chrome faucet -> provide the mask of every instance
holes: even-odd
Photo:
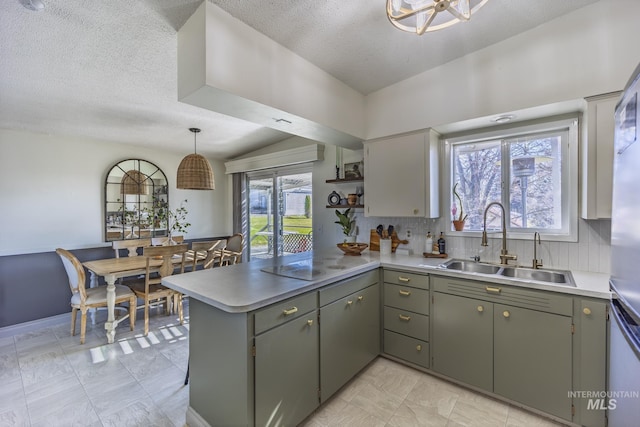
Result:
[[[517,255],[513,254],[508,254],[507,247],[506,219],[506,217],[504,206],[498,202],[490,202],[486,207],[484,211],[483,218],[483,228],[481,246],[488,246],[486,229],[486,225],[487,213],[489,209],[492,205],[496,205],[500,207],[502,212],[502,229],[503,233],[502,240],[502,248],[500,257],[502,265],[508,265],[508,260],[517,260]]]
[[[543,266],[542,259],[538,260],[537,255],[536,236],[537,238],[538,245],[541,245],[541,240],[540,235],[537,231],[536,233],[535,231],[533,240],[534,248],[534,257],[532,263],[532,268],[534,269],[538,269],[538,268]]]

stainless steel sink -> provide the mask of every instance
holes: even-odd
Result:
[[[520,279],[546,282],[571,286],[576,286],[570,272],[566,271],[554,271],[535,269],[511,267],[503,267],[499,274],[508,277]]]
[[[576,286],[570,271],[555,270],[557,271],[549,270],[534,269],[523,267],[515,267],[491,264],[464,260],[454,259],[440,265],[440,268],[457,271],[493,275],[516,279],[543,282],[567,286]]]
[[[442,267],[451,270],[480,273],[485,274],[497,274],[501,267],[495,265],[463,260],[456,260],[454,259],[442,264]]]

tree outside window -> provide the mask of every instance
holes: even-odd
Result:
[[[507,213],[507,226],[508,230],[561,232],[568,228],[563,222],[567,216],[563,211],[563,178],[563,141],[566,141],[568,133],[565,128],[556,131],[536,133],[502,139],[495,139],[472,142],[461,142],[453,144],[451,154],[452,178],[451,187],[458,184],[457,191],[461,196],[464,211],[469,214],[465,224],[465,231],[481,231],[483,227],[483,216],[485,207],[492,202],[497,201],[502,203]],[[496,206],[496,210],[490,209],[487,215],[487,230],[501,229],[501,211]]]

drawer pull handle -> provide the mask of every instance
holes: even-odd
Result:
[[[591,310],[588,308],[586,307],[583,309],[583,313],[588,316],[591,315]]]
[[[314,320],[311,319],[307,320],[307,324],[308,326],[312,326],[313,325],[313,321]]]
[[[419,353],[422,349],[422,346],[420,344],[416,346],[416,349]]]
[[[399,290],[399,294],[403,296],[410,296],[412,292],[404,290]]]
[[[510,317],[510,313],[509,311],[505,311],[504,310],[503,315],[505,318],[509,318]]]
[[[353,304],[353,301],[352,300],[348,300],[347,302],[347,306],[348,304],[349,306]]]
[[[399,316],[400,320],[406,321],[410,321],[411,317],[410,316],[406,316],[401,314]]]
[[[485,288],[486,292],[491,293],[499,294],[501,292],[501,288],[495,287],[486,286]]]
[[[484,311],[484,307],[482,305],[478,305],[480,306],[477,306],[477,310],[478,312],[482,312]]]
[[[286,316],[296,313],[298,310],[298,308],[294,306],[295,307],[291,307],[293,308],[283,310],[283,315]]]
[[[363,296],[358,296],[358,301],[361,301],[365,298]]]
[[[408,281],[409,283],[411,279],[407,277],[399,276],[398,279],[399,281],[407,283]]]

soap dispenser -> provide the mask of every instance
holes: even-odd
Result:
[[[433,250],[433,239],[431,234],[430,231],[427,232],[424,250],[424,253],[429,254],[431,254]]]

